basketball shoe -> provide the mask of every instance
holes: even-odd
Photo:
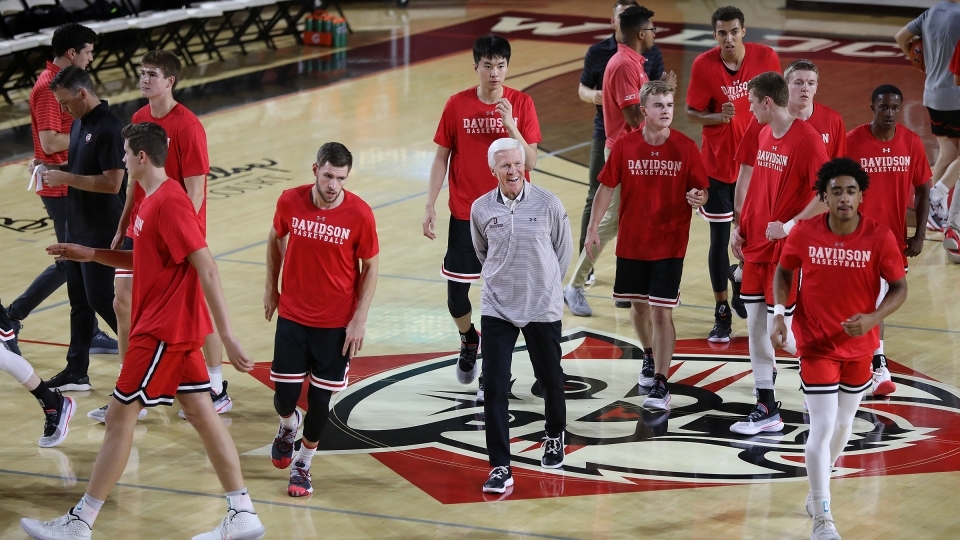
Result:
[[[881,367],[874,369],[871,384],[870,395],[879,396],[885,396],[893,393],[896,389],[896,384],[892,381],[890,373],[885,364],[885,357],[881,363]],[[884,355],[878,355],[882,357]]]
[[[87,417],[92,419],[100,423],[105,423],[105,418],[109,405],[105,405],[101,407],[93,410],[87,413]],[[141,420],[145,418],[147,414],[147,408],[142,408],[138,414],[138,420]]]
[[[227,515],[213,531],[194,536],[192,540],[256,540],[265,536],[265,529],[256,513],[229,509]]]
[[[592,316],[592,311],[585,297],[583,288],[577,288],[567,285],[563,290],[564,301],[573,315],[581,317],[588,317]]]
[[[98,330],[93,336],[89,352],[89,354],[118,354],[119,350],[117,340],[111,337],[101,330]]]
[[[222,389],[220,394],[216,394],[211,388],[210,392],[211,398],[213,402],[215,411],[219,414],[224,414],[232,409],[232,401],[227,392],[228,381],[223,381]],[[186,419],[186,415],[182,409],[178,413],[179,418]]]
[[[490,493],[504,493],[514,482],[510,466],[498,466],[493,468],[489,474],[487,481],[483,484],[483,492]]]
[[[76,404],[72,398],[60,395],[58,391],[57,394],[61,399],[61,407],[57,410],[45,411],[46,417],[43,436],[39,440],[39,446],[43,448],[48,448],[58,446],[66,437],[69,430],[69,422],[75,412]]]
[[[543,456],[541,460],[541,467],[549,469],[554,469],[562,467],[564,460],[564,434],[562,431],[559,437],[550,437],[546,432],[543,441]]]
[[[476,343],[469,342],[467,338],[467,334],[460,334],[461,345],[459,357],[456,366],[456,376],[458,381],[462,384],[470,384],[475,380],[481,368],[478,359],[478,355],[482,338],[481,333],[476,331],[477,339]]]
[[[295,409],[294,414],[297,427],[290,429],[286,428],[281,421],[279,429],[271,448],[271,457],[273,465],[277,468],[284,469],[291,465],[294,449],[294,444],[297,432],[302,420],[302,415],[298,409]]]
[[[640,387],[647,388],[651,387],[654,383],[655,371],[655,365],[653,355],[644,353],[644,355],[641,372],[638,380],[638,384]]]
[[[743,420],[735,423],[731,425],[730,430],[735,433],[747,435],[755,435],[761,432],[775,432],[783,430],[783,423],[779,415],[780,403],[775,403],[773,408],[769,410],[766,405],[758,401],[749,415]]]
[[[51,521],[46,521],[24,518],[20,520],[21,527],[31,537],[38,540],[90,539],[92,534],[91,526],[72,513],[73,508],[64,515]]]
[[[643,407],[647,408],[660,409],[666,410],[669,406],[671,401],[671,396],[667,388],[665,379],[656,378],[650,391],[643,403]]]
[[[728,306],[725,304],[718,304],[715,310],[715,324],[708,337],[708,341],[718,343],[726,343],[730,341],[732,330],[732,318]]]
[[[307,496],[313,493],[310,469],[302,460],[297,460],[293,465],[290,474],[290,478],[287,491],[289,496],[294,497],[302,497]]]
[[[813,518],[813,525],[810,540],[841,540],[841,536],[838,534],[832,515],[828,513],[817,516]]]
[[[92,390],[88,375],[80,376],[70,373],[65,370],[55,375],[46,381],[47,385],[51,390],[70,391],[83,391]]]
[[[483,404],[485,397],[484,387],[484,383],[482,373],[478,380],[478,388],[475,399],[475,404]]]
[[[955,264],[960,263],[960,233],[952,227],[947,227],[944,234],[943,246],[947,253],[947,257],[950,262]]]
[[[744,303],[740,295],[741,285],[741,281],[736,279],[736,272],[740,265],[735,264],[730,266],[728,273],[728,277],[732,288],[732,295],[730,301],[732,308],[739,318],[744,319],[748,318]]]

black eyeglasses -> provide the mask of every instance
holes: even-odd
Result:
[[[639,32],[650,31],[655,35],[659,32],[664,32],[668,30],[667,28],[657,27],[651,27],[649,28],[644,28],[639,30]]]

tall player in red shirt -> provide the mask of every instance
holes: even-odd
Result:
[[[141,59],[140,90],[149,103],[134,113],[132,119],[133,123],[150,122],[159,124],[169,135],[169,150],[165,167],[169,177],[179,182],[192,202],[201,222],[201,229],[206,235],[206,175],[210,169],[205,131],[199,119],[186,107],[175,100],[173,93],[180,78],[182,64],[174,53],[164,50],[148,51]],[[205,338],[203,350],[211,382],[211,395],[218,413],[222,414],[232,409],[232,401],[226,391],[222,375],[222,344],[215,330]],[[121,364],[126,350],[130,319],[130,308],[133,273],[125,269],[117,269],[115,276],[115,309],[118,317]],[[137,182],[128,184],[128,194],[113,245],[114,249],[133,249],[133,227],[139,206],[144,197],[144,190]],[[87,416],[103,423],[106,407],[88,412]]]
[[[643,347],[652,349],[653,357],[645,354],[638,385],[651,388],[643,406],[667,410],[671,400],[666,381],[677,338],[671,311],[681,303],[679,289],[689,235],[691,208],[698,209],[707,200],[709,183],[696,143],[678,131],[669,129],[673,118],[675,89],[664,80],[645,83],[640,92],[640,111],[645,120],[642,129],[623,135],[616,140],[605,165],[598,178],[601,184],[595,197],[584,250],[592,257],[592,248],[602,243],[597,228],[610,203],[616,187],[620,187],[619,238],[617,245],[617,269],[613,297],[618,300],[631,302],[631,318]]]
[[[789,331],[784,315],[794,290],[795,275],[799,270],[803,275],[793,325],[800,357],[801,383],[810,417],[805,456],[810,491],[807,498],[807,511],[813,518],[811,539],[839,539],[830,509],[830,471],[849,440],[855,415],[864,393],[871,385],[871,355],[878,342],[878,324],[902,305],[907,296],[907,285],[898,242],[889,228],[858,212],[866,189],[873,183],[855,161],[840,157],[825,164],[818,172],[816,192],[829,208],[829,214],[801,222],[789,236],[782,251],[774,279],[774,314],[770,337],[773,347],[785,348]],[[889,282],[889,291],[878,306],[875,299],[882,280]]]
[[[749,112],[747,84],[752,78],[764,72],[781,70],[779,60],[772,48],[756,43],[742,43],[746,31],[744,13],[736,7],[728,6],[717,9],[712,16],[711,22],[718,45],[698,56],[692,65],[687,97],[686,115],[691,123],[702,125],[702,156],[710,182],[709,197],[706,205],[698,210],[710,224],[710,246],[708,256],[708,266],[715,299],[715,324],[708,337],[711,342],[726,342],[730,340],[732,321],[727,291],[730,269],[728,247],[730,235],[730,224],[734,216],[734,194],[738,171],[738,165],[734,158],[737,149],[752,118]],[[746,317],[737,302],[735,294],[734,305],[741,317]]]
[[[931,171],[922,140],[916,134],[897,122],[903,101],[902,93],[897,87],[886,84],[876,88],[871,95],[871,108],[874,113],[873,121],[851,130],[847,135],[848,156],[859,164],[870,177],[871,193],[865,196],[860,212],[892,230],[899,246],[904,269],[908,264],[907,257],[915,257],[922,252],[926,229],[925,225],[930,208]],[[881,322],[879,345],[873,355],[873,379],[871,389],[872,395],[888,395],[897,388],[891,379],[884,353],[884,328]],[[907,237],[906,211],[912,199],[918,225],[913,236]],[[877,302],[881,302],[887,287],[885,282]]]
[[[214,531],[195,536],[194,540],[233,538],[257,539],[265,533],[243,481],[237,449],[228,430],[217,415],[209,398],[209,379],[199,348],[211,330],[210,312],[219,329],[230,361],[240,371],[249,372],[255,367],[233,335],[215,261],[207,247],[200,222],[190,199],[176,181],[169,179],[163,167],[167,157],[167,133],[156,123],[139,123],[123,128],[125,163],[130,177],[141,185],[146,193],[135,219],[136,250],[95,249],[73,244],[55,244],[46,250],[58,258],[135,270],[130,335],[127,353],[108,411],[104,439],[83,498],[67,514],[49,522],[22,518],[21,527],[34,538],[89,538],[100,508],[125,469],[131,449],[135,424],[141,408],[172,404],[176,395],[201,440],[228,498],[228,515]]]
[[[760,133],[754,168],[748,180],[743,178],[738,181],[735,217],[736,226],[731,239],[734,254],[744,262],[741,293],[747,312],[750,357],[758,399],[755,409],[743,420],[735,423],[730,428],[733,432],[752,435],[762,431],[779,431],[783,426],[774,392],[775,372],[774,352],[767,337],[772,321],[772,282],[783,241],[797,221],[815,216],[827,210],[822,202],[814,198],[812,189],[819,167],[828,159],[821,134],[806,122],[797,120],[788,112],[789,92],[786,80],[776,71],[755,76],[748,84],[750,106],[755,118],[764,126]]]
[[[332,393],[346,389],[350,360],[362,347],[367,317],[376,286],[379,248],[374,215],[368,204],[343,187],[352,167],[352,155],[344,145],[331,141],[320,148],[313,166],[314,183],[284,191],[279,199],[267,243],[267,274],[264,298],[265,317],[269,322],[279,307],[271,380],[275,382],[274,406],[280,417],[280,426],[271,450],[273,466],[284,469],[293,463],[287,493],[295,497],[306,496],[313,492],[310,470],[312,460],[328,417]],[[301,419],[297,406],[303,384],[310,377],[301,449],[294,460],[293,454],[294,441]],[[282,269],[282,292],[278,285]],[[321,280],[315,279],[318,272],[325,277]]]
[[[480,369],[477,359],[481,337],[472,324],[472,308],[469,298],[470,285],[480,278],[481,266],[473,246],[470,229],[470,213],[472,204],[479,196],[497,187],[497,179],[491,174],[487,159],[488,147],[497,139],[507,137],[516,139],[524,146],[526,171],[534,170],[537,160],[537,145],[542,138],[532,97],[504,85],[511,55],[510,43],[500,36],[489,34],[476,39],[473,49],[474,68],[479,77],[479,85],[450,96],[444,107],[434,140],[438,147],[431,170],[423,225],[423,236],[435,240],[436,211],[435,205],[444,181],[448,176],[450,217],[446,252],[441,269],[442,276],[448,280],[447,306],[460,334],[460,354],[456,369],[457,379],[464,384],[471,384]],[[481,375],[476,401],[483,402],[483,380]]]

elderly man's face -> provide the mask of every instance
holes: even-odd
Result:
[[[497,177],[501,191],[511,200],[519,196],[523,188],[525,165],[520,149],[511,149],[494,153],[495,161],[495,165],[492,170],[493,174]]]

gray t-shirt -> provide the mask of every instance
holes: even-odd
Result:
[[[954,50],[960,38],[960,3],[943,1],[927,10],[906,26],[907,30],[911,33],[922,37],[924,44],[924,60],[926,67],[926,78],[923,99],[924,106],[941,111],[949,111],[960,110],[960,88],[954,83],[953,76],[948,67]]]

